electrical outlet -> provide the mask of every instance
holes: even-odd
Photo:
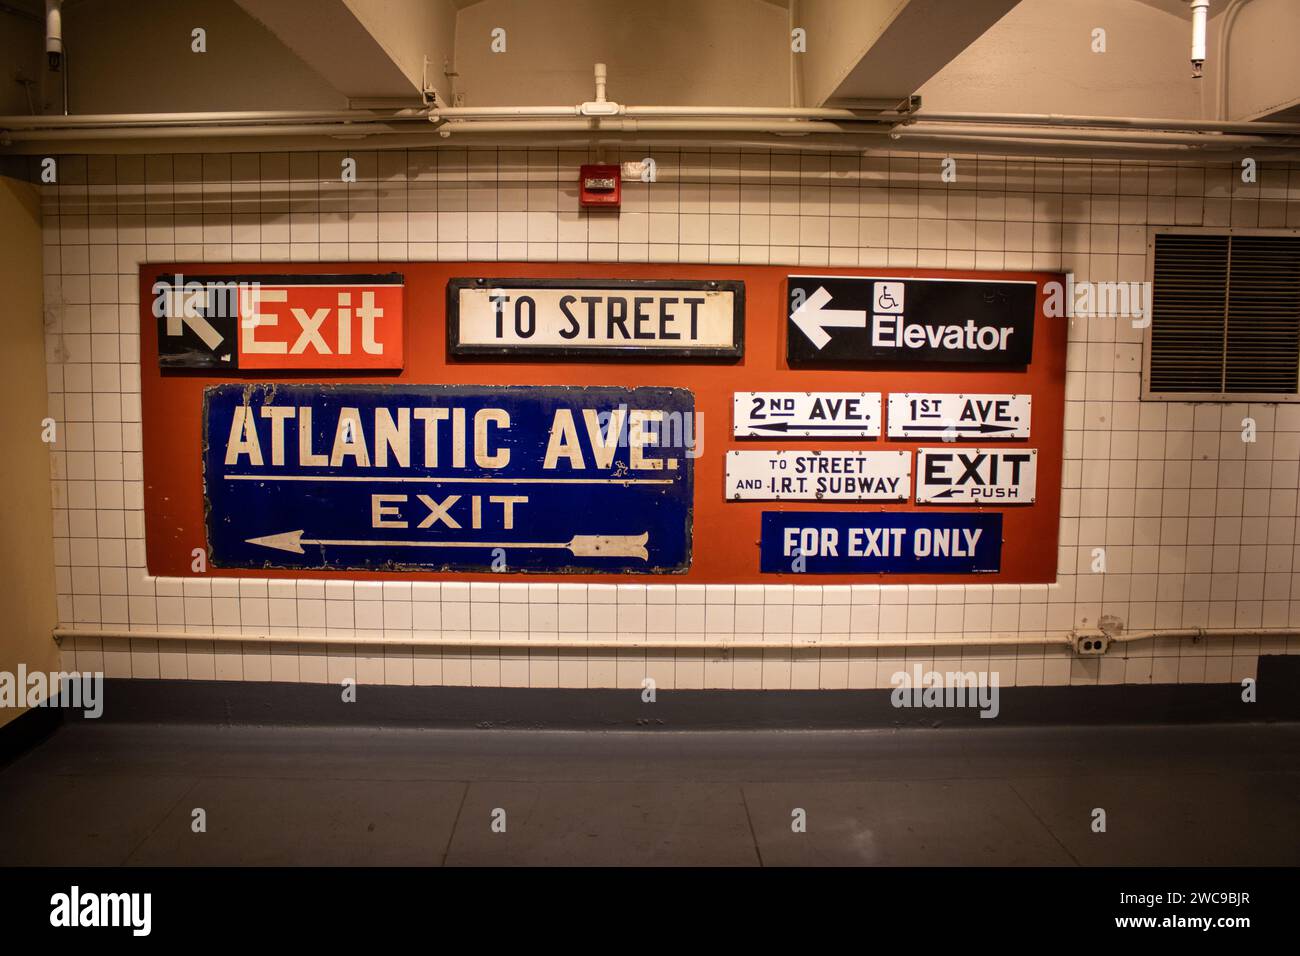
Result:
[[[1100,656],[1105,654],[1110,646],[1111,640],[1110,636],[1101,631],[1083,632],[1075,631],[1072,636],[1074,652],[1082,656]]]

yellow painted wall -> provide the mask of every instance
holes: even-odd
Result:
[[[42,295],[42,248],[39,202],[35,186],[0,176],[0,286],[6,304],[0,314],[4,341],[0,354],[0,446],[4,454],[0,466],[0,579],[6,588],[6,613],[0,625],[0,670],[14,672],[22,662],[29,672],[55,670],[60,656],[50,634],[56,618],[49,451],[41,436],[41,423],[47,412]],[[22,709],[0,709],[0,726],[20,715]]]

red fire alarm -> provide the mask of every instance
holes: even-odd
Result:
[[[584,207],[596,207],[617,208],[621,201],[621,169],[619,165],[609,164],[587,164],[580,167],[580,191],[579,195],[580,205]]]

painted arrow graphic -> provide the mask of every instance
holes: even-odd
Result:
[[[390,547],[567,549],[576,557],[631,557],[647,560],[648,532],[637,535],[576,535],[567,542],[518,542],[440,541],[388,540],[305,539],[303,529],[265,536],[246,539],[246,543],[302,554],[305,546],[385,546]]]
[[[867,328],[867,312],[863,310],[831,309],[823,308],[831,299],[831,294],[823,287],[819,286],[788,318],[805,334],[817,349],[822,349],[830,340],[830,336],[824,329],[831,327],[858,328]]]
[[[848,430],[859,431],[869,427],[870,422],[864,422],[860,424],[834,424],[777,422],[764,424],[753,424],[748,426],[756,430],[762,430],[784,432],[792,429],[807,430]]]
[[[1016,425],[998,425],[990,423],[982,423],[976,426],[960,425],[925,425],[909,423],[903,426],[908,431],[944,431],[951,430],[958,435],[1011,431],[1015,430]]]
[[[224,340],[223,336],[211,325],[205,317],[196,313],[189,309],[182,307],[182,314],[175,314],[173,310],[169,310],[167,316],[167,336],[172,337],[181,335],[183,331],[183,326],[188,325],[211,350],[215,350]]]

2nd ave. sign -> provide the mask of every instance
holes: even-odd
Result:
[[[1037,286],[1034,281],[810,276],[789,276],[787,284],[787,361],[792,365],[824,364],[867,365],[880,367],[943,363],[998,366],[1023,366],[1031,362]]]
[[[638,360],[671,359],[733,359],[743,356],[744,284],[740,281],[531,279],[452,278],[447,285],[448,351],[455,356],[523,356],[540,358],[603,357]]]
[[[747,391],[733,393],[733,433],[735,437],[812,437],[830,439],[876,437],[880,436],[881,392],[753,392]]]

